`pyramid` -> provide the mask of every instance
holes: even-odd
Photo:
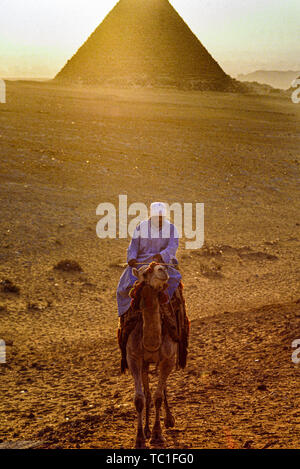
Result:
[[[192,32],[187,25],[167,0],[120,0],[77,52],[65,65],[55,78],[57,82],[73,84],[130,86],[134,85],[159,87],[166,86],[189,89],[211,89],[222,90],[231,85],[231,79],[222,69]]]

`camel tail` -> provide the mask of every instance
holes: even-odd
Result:
[[[179,343],[178,352],[178,364],[180,369],[184,369],[186,367],[188,351],[188,338],[185,333],[184,336],[185,337],[182,337]]]
[[[121,374],[125,374],[125,373],[128,368],[127,360],[126,357],[122,357],[121,362]]]
[[[126,347],[128,336],[124,341],[124,334],[123,336],[120,328],[118,328],[117,332],[117,336],[118,342],[121,352],[121,374],[125,374],[126,370],[127,368],[128,370],[128,365],[126,355]]]
[[[181,335],[178,346],[178,366],[180,369],[184,369],[186,367],[187,361],[188,352],[189,340],[190,326],[190,322],[186,316],[184,328],[181,331]]]

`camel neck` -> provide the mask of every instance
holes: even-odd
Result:
[[[161,344],[161,336],[162,334],[161,321],[159,309],[159,305],[158,304],[154,311],[146,309],[143,310],[143,345],[147,351],[157,351]]]

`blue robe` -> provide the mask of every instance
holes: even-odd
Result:
[[[138,263],[152,263],[154,255],[159,254],[161,255],[164,263],[177,265],[176,253],[178,248],[179,243],[178,234],[175,226],[165,219],[161,230],[151,225],[151,219],[142,222],[137,226],[127,252],[127,262],[135,258]],[[132,273],[132,269],[129,265],[123,273],[118,284],[117,293],[118,315],[121,316],[129,309],[131,301],[129,293],[137,279]],[[167,267],[169,276],[168,287],[167,292],[171,299],[182,278],[178,270],[171,267]],[[140,264],[137,268],[141,268]]]

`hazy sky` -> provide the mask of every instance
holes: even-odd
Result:
[[[170,2],[180,14],[200,40],[226,72],[233,75],[253,71],[257,69],[300,70],[300,0],[170,0]],[[53,77],[82,44],[117,2],[113,0],[0,0],[0,77]]]

